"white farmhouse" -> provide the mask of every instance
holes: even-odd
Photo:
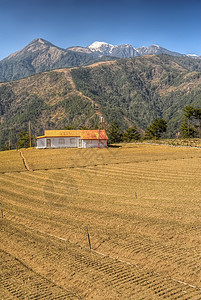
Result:
[[[105,130],[45,130],[45,134],[42,136],[37,137],[37,149],[46,148],[106,148],[107,146],[107,142],[108,138],[106,133]]]

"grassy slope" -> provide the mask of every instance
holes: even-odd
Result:
[[[147,145],[129,145],[129,147],[102,149],[65,149],[43,150],[22,150],[28,164],[35,171],[15,173],[11,164],[9,173],[0,175],[0,196],[6,219],[0,221],[1,248],[24,261],[26,266],[68,291],[86,299],[106,299],[109,294],[111,299],[164,299],[164,297],[186,299],[200,299],[201,294],[199,290],[172,280],[179,280],[200,287],[200,211],[199,206],[201,173],[199,168],[201,156],[200,149]],[[85,230],[87,225],[91,239],[92,249],[110,256],[104,256],[88,250],[87,238]],[[10,160],[16,152],[0,153],[0,161],[4,161],[2,155],[10,155]],[[22,284],[18,287],[24,296],[26,290]],[[119,260],[128,261],[130,265]]]
[[[13,151],[5,151],[0,153],[0,172],[10,172],[23,171],[25,170],[23,162],[20,155],[20,152],[15,150],[11,150]]]

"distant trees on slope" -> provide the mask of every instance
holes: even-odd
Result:
[[[30,143],[32,145],[34,144],[34,140],[35,140],[33,135],[30,136],[30,133],[27,131],[21,131],[18,135],[17,147],[20,148],[26,148],[30,147]]]
[[[186,138],[190,138],[197,137],[201,138],[201,108],[196,108],[192,106],[189,105],[184,108],[184,120],[181,126],[181,133],[182,137]]]
[[[124,131],[121,130],[120,125],[116,121],[111,124],[108,131],[109,141],[111,143],[130,142],[141,139],[160,139],[164,137],[164,134],[167,130],[167,122],[163,119],[158,119],[156,118],[151,125],[147,127],[143,136],[140,133],[136,126],[131,127]],[[184,107],[183,112],[184,110],[184,119],[180,129],[180,133],[183,138],[201,138],[201,108],[196,108],[190,105]]]
[[[145,139],[160,139],[167,130],[167,122],[163,119],[158,119],[156,118],[152,124],[145,130]]]
[[[126,130],[122,132],[120,126],[116,121],[111,124],[108,131],[109,142],[111,143],[130,142],[138,140],[142,138],[149,139],[158,139],[162,137],[164,132],[166,132],[167,128],[167,122],[163,119],[158,119],[156,118],[152,124],[145,130],[145,134],[144,137],[142,137],[137,127],[137,126],[130,127]]]
[[[109,139],[110,144],[116,143],[127,142],[133,142],[142,139],[160,139],[164,137],[164,134],[167,130],[167,124],[166,120],[162,119],[158,119],[156,118],[151,125],[146,128],[144,135],[141,134],[137,126],[133,126],[123,131],[120,126],[118,122],[115,121],[110,124],[107,132]],[[184,118],[183,122],[181,126],[181,130],[180,132],[183,138],[192,138],[197,137],[201,138],[201,108],[196,108],[190,105],[183,108],[184,113]],[[34,136],[31,136],[31,142],[30,140],[30,136],[29,132],[25,131],[21,131],[18,135],[17,147],[20,148],[25,147],[25,148],[30,146],[30,142],[33,146],[34,142]],[[8,150],[12,148],[8,142],[4,147],[1,147],[1,150]],[[70,127],[65,127],[65,129],[75,129],[73,125]],[[92,129],[87,127],[79,127],[79,129]]]

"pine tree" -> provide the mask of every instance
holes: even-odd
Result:
[[[166,132],[167,128],[167,122],[163,119],[158,119],[156,118],[152,124],[145,130],[145,139],[153,139],[153,138],[157,139],[161,138],[164,132]]]
[[[195,108],[192,106],[188,106],[184,107],[184,115],[186,119],[184,122],[187,122],[188,137],[191,137],[192,133],[191,120],[193,119],[195,112]],[[185,134],[186,136],[186,133]]]
[[[200,139],[201,137],[201,108],[197,108],[199,109],[195,109],[195,117],[198,123],[198,135]]]
[[[195,129],[191,126],[189,124],[189,119],[186,117],[183,122],[180,129],[182,137],[186,138],[190,138],[195,136]]]
[[[139,140],[141,136],[140,135],[138,131],[137,132],[137,127],[135,126],[133,127],[128,128],[125,132],[124,132],[122,137],[123,141],[127,142],[136,141],[134,140]]]
[[[25,131],[21,131],[18,135],[17,147],[18,146],[20,148],[26,148],[30,147],[30,139],[29,132]],[[31,144],[33,145],[34,138],[35,137],[31,136]]]
[[[108,131],[109,143],[118,143],[122,141],[122,135],[119,124],[115,121],[110,125],[110,126]]]

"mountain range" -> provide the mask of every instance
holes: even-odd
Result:
[[[104,42],[100,42],[96,41],[87,47],[72,47],[68,48],[68,50],[85,53],[91,54],[94,53],[98,55],[103,55],[115,57],[120,58],[124,58],[140,56],[147,55],[153,55],[166,54],[176,56],[181,56],[184,55],[176,52],[170,51],[157,45],[152,45],[148,47],[143,46],[143,47],[138,48],[134,48],[132,45],[128,44],[115,45],[115,46]]]
[[[59,47],[41,38],[34,39],[34,40],[21,50],[12,54],[0,61],[0,82],[10,81],[15,80],[46,71],[61,68],[75,67],[89,65],[96,62],[120,59],[120,58],[124,58],[148,55],[158,55],[163,54],[181,57],[184,55],[182,54],[171,51],[157,45],[153,45],[146,47],[135,48],[128,44],[116,45],[116,46],[103,42],[95,42],[87,47],[76,46],[65,49]]]
[[[13,146],[16,142],[17,136],[20,131],[28,129],[27,124],[31,121],[33,135],[42,135],[45,129],[63,129],[69,126],[76,129],[85,126],[89,128],[97,127],[100,113],[104,116],[107,124],[117,120],[123,129],[136,125],[142,133],[156,118],[164,118],[168,124],[167,137],[173,137],[179,131],[183,116],[183,108],[187,105],[192,105],[200,108],[201,90],[201,59],[173,52],[156,45],[148,47],[134,48],[130,45],[121,45],[115,46],[101,42],[95,42],[87,47],[72,47],[65,49],[56,46],[42,39],[35,39],[21,50],[8,56],[0,62],[0,148],[4,146],[9,140]]]
[[[111,59],[104,57],[99,58],[97,54],[93,54],[81,53],[72,51],[58,47],[54,45],[49,42],[42,39],[35,39],[25,47],[21,50],[10,55],[6,58],[0,61],[0,82],[15,80],[46,71],[65,67],[69,67],[87,65],[99,61]]]

